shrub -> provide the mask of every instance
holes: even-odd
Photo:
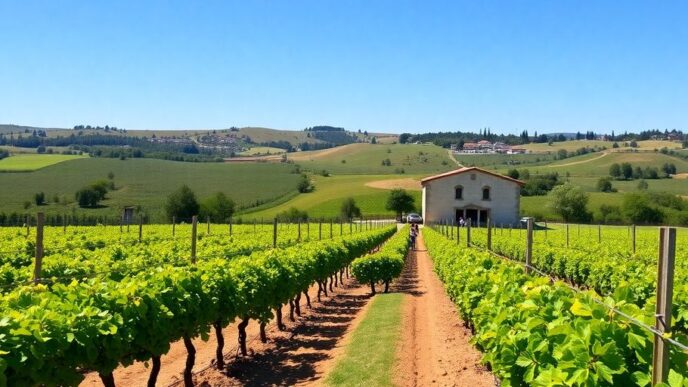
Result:
[[[169,219],[175,217],[179,220],[190,220],[194,215],[198,215],[200,208],[199,204],[194,193],[187,185],[183,185],[178,189],[170,194],[165,205],[165,210]]]

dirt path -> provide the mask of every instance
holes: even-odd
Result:
[[[609,152],[605,152],[600,155],[600,156],[585,160],[567,163],[563,164],[552,165],[548,165],[545,167],[555,168],[568,166],[587,163],[593,161],[598,160],[609,155]]]
[[[321,302],[317,302],[317,285],[309,290],[312,308],[307,308],[305,297],[301,299],[301,317],[296,316],[295,322],[289,321],[289,306],[283,307],[283,317],[287,330],[281,333],[273,323],[267,326],[268,343],[261,343],[259,339],[259,324],[252,320],[247,327],[247,339],[250,355],[246,358],[238,358],[238,333],[235,323],[224,329],[226,373],[213,368],[217,339],[212,331],[208,341],[194,340],[197,353],[194,371],[196,385],[205,386],[312,385],[320,380],[333,365],[333,359],[341,352],[343,339],[358,323],[369,301],[368,289],[344,277],[344,286],[334,287],[334,291],[322,296]],[[161,369],[157,386],[183,385],[182,375],[187,355],[183,342],[175,342],[168,353],[161,358]],[[114,374],[117,386],[146,386],[150,369],[142,361],[127,367],[119,367]],[[103,386],[97,374],[90,372],[80,386]]]
[[[445,292],[442,283],[434,272],[421,235],[418,241],[418,250],[410,253],[402,278],[394,285],[394,290],[409,293],[405,303],[402,329],[403,335],[399,350],[395,384],[405,386],[495,386],[495,377],[480,364],[481,353],[469,343],[471,334],[463,325],[455,307]]]
[[[453,153],[452,150],[448,150],[448,155],[450,159],[451,160],[459,167],[465,167],[455,158]]]

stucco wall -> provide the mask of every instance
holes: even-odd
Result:
[[[513,182],[477,171],[470,171],[460,174],[437,179],[425,183],[423,189],[423,217],[425,222],[436,222],[454,219],[456,209],[472,205],[490,210],[490,217],[494,225],[505,224],[515,225],[519,222],[520,202],[520,186]],[[463,186],[463,200],[455,199],[455,186]],[[486,186],[490,187],[490,200],[482,200],[482,189]],[[471,180],[471,175],[475,175],[475,180]]]

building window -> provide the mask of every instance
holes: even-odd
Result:
[[[488,187],[484,187],[482,190],[482,200],[490,200],[490,188]]]
[[[464,199],[463,198],[463,188],[462,186],[459,186],[455,187],[455,199],[460,200]]]

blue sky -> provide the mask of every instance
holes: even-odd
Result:
[[[112,125],[131,129],[220,128],[232,126],[261,126],[290,129],[322,124],[384,132],[491,129],[495,132],[537,131],[542,132],[587,130],[610,131],[675,128],[688,130],[688,1],[385,1],[381,0],[257,1],[0,1],[0,122],[41,126],[70,127],[76,124]]]

